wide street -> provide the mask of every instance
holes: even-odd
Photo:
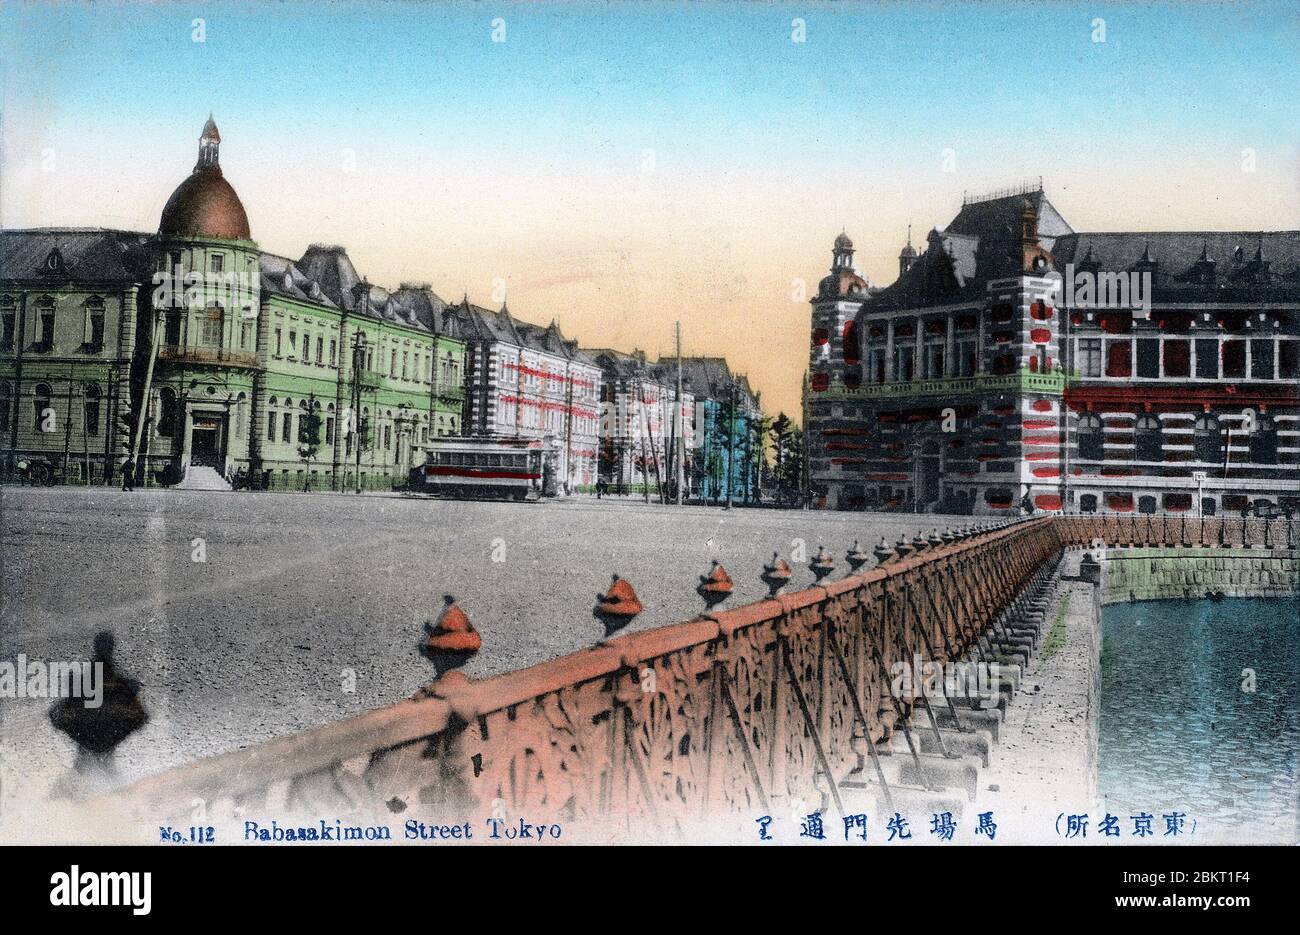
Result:
[[[483,650],[464,670],[477,678],[536,663],[592,644],[604,635],[590,611],[616,572],[633,583],[646,609],[630,629],[657,627],[690,618],[704,607],[694,588],[716,557],[736,579],[730,608],[763,596],[760,567],[776,550],[787,557],[801,539],[810,557],[823,542],[845,573],[844,553],[856,538],[869,550],[881,538],[969,522],[969,518],[665,506],[581,498],[536,504],[444,502],[381,495],[261,494],[185,491],[7,487],[0,490],[0,659],[89,660],[94,634],[108,628],[117,638],[117,665],[140,682],[151,721],[117,750],[122,778],[135,778],[191,759],[325,723],[409,696],[434,675],[419,649],[424,622],[438,616],[442,594],[454,594],[483,638]],[[75,750],[48,722],[49,700],[0,700],[0,766],[4,798],[46,793],[68,771]],[[796,585],[812,583],[806,565],[794,568]]]

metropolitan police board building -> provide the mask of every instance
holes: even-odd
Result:
[[[964,203],[950,225],[930,232],[920,252],[908,241],[899,258],[899,278],[886,288],[873,288],[853,266],[854,245],[844,233],[835,240],[831,270],[812,301],[808,420],[813,504],[823,508],[1010,515],[1030,511],[1112,513],[1292,511],[1300,502],[1300,232],[1075,232],[1037,186]]]

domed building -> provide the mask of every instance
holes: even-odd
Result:
[[[253,238],[246,208],[220,163],[221,134],[210,116],[199,135],[197,161],[167,199],[154,232],[59,227],[0,231],[0,429],[7,451],[0,459],[0,474],[11,474],[19,463],[40,463],[69,483],[117,483],[130,456],[138,483],[225,487],[227,479],[243,471],[253,486],[295,490],[388,489],[406,479],[436,436],[457,434],[465,423],[465,342],[447,305],[426,286],[386,290],[360,277],[342,247],[311,246],[298,260],[263,252]]]
[[[155,372],[158,411],[153,422],[160,438],[143,440],[151,450],[169,449],[174,474],[184,475],[191,464],[222,470],[230,459],[245,460],[250,453],[245,427],[254,395],[253,377],[258,368],[257,341],[261,294],[258,245],[252,240],[247,214],[238,194],[222,172],[219,156],[221,137],[211,115],[201,131],[196,165],[169,197],[161,214],[155,248],[155,289],[152,295],[153,320],[161,324]]]

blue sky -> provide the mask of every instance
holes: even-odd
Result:
[[[1052,139],[1078,131],[1119,141],[1139,131],[1234,136],[1297,124],[1297,6],[1292,3],[1106,5],[782,4],[412,4],[30,5],[6,3],[0,16],[6,72],[26,74],[6,90],[6,107],[22,107],[28,94],[56,99],[65,115],[87,121],[192,119],[196,96],[228,115],[248,108],[342,133],[381,134],[397,145],[423,145],[436,135],[499,143],[515,150],[544,145],[579,161],[598,158],[605,139],[686,143],[700,157],[812,162],[811,139],[826,158],[861,157],[863,144],[885,150],[930,136],[987,138],[992,125],[1006,120]],[[806,44],[788,41],[796,15],[809,24]],[[190,21],[198,16],[207,22],[207,41],[192,43]],[[490,42],[491,19],[506,22],[506,43]],[[1092,19],[1106,19],[1106,43],[1091,42]],[[872,115],[870,126],[853,120],[860,108]]]
[[[1298,227],[1300,6],[1293,3],[1175,4],[610,4],[596,3],[32,4],[0,0],[0,221],[8,225],[83,224],[151,229],[166,196],[193,163],[197,130],[212,110],[224,136],[222,163],[248,208],[255,235],[265,248],[295,256],[313,239],[343,241],[374,281],[421,278],[447,293],[483,295],[496,278],[510,280],[511,307],[544,322],[553,316],[589,344],[660,348],[675,316],[687,322],[700,303],[712,330],[695,329],[700,352],[729,353],[786,408],[795,407],[806,344],[807,306],[790,306],[790,280],[823,275],[831,237],[846,226],[860,247],[858,263],[876,282],[888,283],[908,224],[923,232],[952,218],[964,191],[981,192],[1043,175],[1050,196],[1076,230]],[[807,42],[790,41],[794,19],[805,20]],[[194,18],[205,19],[206,41],[191,41]],[[506,42],[491,41],[497,17],[505,20]],[[347,152],[358,169],[340,175],[340,154]],[[1105,20],[1105,42],[1093,42],[1097,18]],[[1245,151],[1255,153],[1255,171],[1241,168]],[[736,332],[756,339],[736,349]]]

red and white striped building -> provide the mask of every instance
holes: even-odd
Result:
[[[967,202],[946,229],[930,231],[924,251],[904,248],[897,282],[875,290],[852,267],[853,246],[845,234],[836,240],[832,268],[812,304],[809,411],[810,476],[816,504],[830,508],[1007,514],[1024,509],[1077,512],[1235,512],[1245,509],[1296,509],[1300,501],[1300,232],[1075,233],[1038,188]]]
[[[577,342],[564,337],[555,321],[544,327],[515,319],[504,304],[499,312],[474,305],[465,300],[450,309],[455,313],[466,343],[467,418],[466,435],[531,438],[544,441],[557,454],[558,479],[571,490],[596,483],[600,420],[601,366],[577,348]]]

